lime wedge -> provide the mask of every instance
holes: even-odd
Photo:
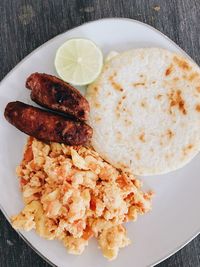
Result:
[[[63,44],[63,45],[58,48],[55,59],[55,67],[58,74],[63,80],[74,85],[86,85],[93,82],[97,78],[101,71],[103,63],[103,56],[101,50],[91,40],[85,39],[80,39],[76,38],[74,39],[70,39]]]

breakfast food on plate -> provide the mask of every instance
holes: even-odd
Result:
[[[58,48],[55,59],[55,66],[56,70],[59,75],[63,80],[75,85],[84,85],[88,84],[92,82],[97,78],[101,71],[103,63],[103,56],[101,51],[97,45],[93,42],[91,40],[79,38],[74,38],[68,40]]]
[[[79,120],[87,120],[89,115],[89,105],[87,100],[82,96],[78,90],[69,84],[54,76],[42,73],[34,73],[29,76],[26,82],[26,87],[31,89],[31,99],[38,104],[50,109],[61,112],[74,117]]]
[[[180,168],[190,161],[200,151],[200,71],[199,67],[188,59],[169,51],[158,48],[144,48],[128,51],[114,57],[105,64],[101,74],[97,80],[88,87],[87,96],[90,106],[90,118],[89,122],[93,130],[92,144],[95,150],[106,160],[115,166],[124,169],[130,169],[137,175],[148,175],[165,173]]]
[[[129,245],[130,241],[126,235],[126,231],[122,223],[137,219],[137,214],[143,214],[147,212],[151,209],[151,192],[145,193],[141,191],[141,182],[135,178],[132,174],[120,171],[102,159],[93,149],[81,146],[67,146],[63,144],[55,143],[46,144],[34,138],[29,138],[25,150],[23,159],[20,165],[17,169],[17,174],[20,180],[21,188],[25,205],[24,209],[17,215],[12,217],[12,224],[15,229],[23,229],[27,231],[34,229],[41,236],[49,240],[56,239],[62,240],[64,245],[70,253],[77,254],[81,254],[87,245],[89,238],[93,236],[97,238],[100,247],[105,257],[109,259],[113,259],[117,256],[119,248]]]
[[[83,122],[73,121],[65,117],[28,105],[18,101],[8,103],[5,109],[5,117],[10,123],[23,132],[29,135],[37,138],[46,142],[50,141],[68,144],[71,145],[79,145],[84,144],[88,142],[92,135],[92,128]]]
[[[34,73],[29,76],[26,82],[26,87],[31,90],[31,99],[38,104],[54,112],[31,106],[18,101],[8,103],[5,109],[5,118],[18,129],[30,136],[25,148],[23,160],[17,168],[17,174],[19,178],[25,207],[19,214],[11,218],[13,228],[28,231],[34,229],[40,236],[50,240],[56,239],[61,240],[69,252],[73,254],[82,254],[91,236],[96,238],[104,256],[111,260],[117,257],[119,249],[127,246],[130,242],[123,223],[136,220],[138,215],[144,214],[151,210],[152,192],[142,192],[141,183],[132,173],[139,175],[152,175],[165,173],[180,168],[192,159],[200,151],[200,68],[190,60],[172,52],[158,48],[147,48],[135,49],[121,53],[113,52],[109,54],[102,71],[103,57],[99,48],[90,39],[69,39],[56,51],[55,66],[58,73],[65,81],[78,85],[84,85],[94,82],[88,87],[86,100],[73,86],[54,76],[42,73]],[[90,126],[85,123],[88,119]]]

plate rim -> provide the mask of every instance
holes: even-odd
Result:
[[[83,27],[88,24],[92,24],[97,22],[106,21],[123,21],[132,22],[146,27],[157,33],[169,42],[173,44],[177,49],[194,63],[198,65],[183,49],[166,35],[152,26],[148,24],[138,20],[130,18],[122,17],[105,17],[107,18],[102,18],[86,22],[80,25],[76,26],[73,27],[57,35],[40,45],[27,55],[12,68],[3,78],[0,82],[0,87],[12,73],[28,59],[42,48],[46,46],[62,35],[79,28]],[[56,267],[56,265],[42,254],[39,250],[32,245],[23,234],[22,232],[13,228],[9,217],[7,213],[4,209],[0,202],[0,208],[3,214],[10,225],[19,236],[24,240],[26,244],[44,260],[51,265],[51,266]],[[148,265],[149,267],[157,265],[176,253],[184,247],[196,237],[200,234],[200,226],[199,229],[187,239],[174,249],[166,254],[167,255],[163,257],[154,262],[153,262]]]

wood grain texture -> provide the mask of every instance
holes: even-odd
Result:
[[[0,60],[1,64],[0,73],[0,80],[23,58],[37,47],[56,35],[85,22],[106,17],[126,17],[135,19],[150,24],[168,36],[187,52],[199,65],[200,63],[200,0],[95,0],[4,0],[0,0]],[[0,216],[0,267],[31,267],[40,266],[46,267],[50,266],[44,261],[31,249],[24,242],[12,229],[1,213]],[[200,267],[200,235],[179,252],[162,263],[157,267]]]

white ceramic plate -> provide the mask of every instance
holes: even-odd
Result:
[[[134,266],[139,267],[143,267],[150,266],[164,259],[179,249],[199,233],[200,227],[200,215],[199,211],[200,195],[199,193],[200,183],[199,175],[200,171],[200,158],[198,155],[192,162],[182,169],[166,175],[151,177],[147,177],[143,180],[147,186],[153,189],[156,193],[153,203],[153,211],[145,216],[140,217],[136,223],[127,223],[128,235],[133,241],[132,244],[126,248],[121,250],[116,261],[109,262],[101,256],[101,251],[97,249],[97,245],[95,241],[91,241],[88,247],[82,256],[77,256],[69,255],[59,241],[47,241],[36,235],[34,231],[28,233],[22,232],[21,233],[28,243],[42,256],[52,263],[58,266],[73,267],[119,267],[123,266],[130,267]],[[105,55],[112,50],[123,51],[131,48],[146,47],[162,47],[182,54],[187,56],[178,46],[159,32],[151,27],[140,22],[128,19],[104,19],[82,25],[58,36],[41,46],[27,57],[10,72],[2,82],[0,86],[0,182],[0,203],[3,211],[7,218],[17,213],[22,209],[23,205],[18,183],[15,173],[16,165],[21,161],[23,147],[27,136],[14,128],[3,117],[4,108],[9,101],[20,100],[31,104],[29,97],[30,92],[25,87],[25,81],[28,75],[35,71],[55,74],[54,63],[54,59],[57,48],[68,39],[74,37],[83,37],[91,39],[99,45],[103,51]]]

